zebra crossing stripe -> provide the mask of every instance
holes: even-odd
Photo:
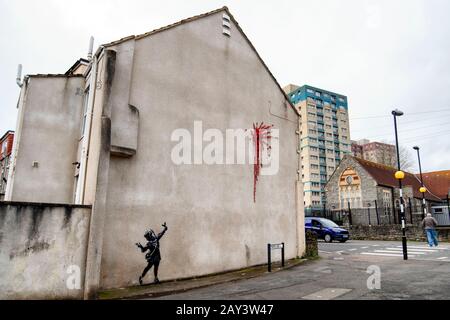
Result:
[[[410,247],[408,247],[408,251],[414,251],[418,252],[431,253],[438,252],[437,250],[431,249],[418,249]],[[402,248],[385,248],[388,250],[400,250],[401,252]]]
[[[367,255],[381,256],[392,257],[400,257],[404,256],[402,254],[386,253],[367,252],[363,252],[360,254]],[[409,257],[416,257],[413,255],[409,255]]]
[[[374,250],[374,252],[389,253],[402,253],[401,251],[397,250]],[[427,253],[423,252],[409,251],[408,251],[408,254],[414,254],[423,255]]]
[[[408,248],[418,249],[431,251],[436,252],[438,250],[448,250],[448,248],[429,247],[423,246],[409,246],[408,244]],[[397,246],[398,248],[402,248],[402,246]]]

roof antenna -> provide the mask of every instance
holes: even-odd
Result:
[[[17,85],[20,87],[22,87],[23,83],[21,79],[22,77],[22,64],[18,64],[16,80]]]
[[[92,59],[93,51],[94,41],[94,37],[92,36],[90,37],[89,48],[87,57],[89,61],[90,60]]]

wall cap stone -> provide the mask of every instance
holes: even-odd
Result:
[[[30,202],[10,201],[0,201],[0,206],[10,206],[8,205],[15,206],[27,206],[48,207],[56,207],[77,208],[86,208],[91,209],[93,205],[82,205],[74,204],[54,203],[50,203]]]

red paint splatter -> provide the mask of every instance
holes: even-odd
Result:
[[[271,142],[271,129],[274,125],[268,125],[263,123],[259,124],[254,122],[253,127],[252,138],[254,146],[254,178],[253,199],[256,203],[256,186],[262,165],[261,158],[261,154],[264,147],[266,147],[268,151],[268,155],[270,158]]]

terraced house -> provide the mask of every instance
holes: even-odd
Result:
[[[228,9],[224,7],[141,35],[134,35],[102,45],[86,59],[81,59],[64,74],[51,75],[43,74],[26,76],[22,84],[13,166],[6,196],[8,201],[0,205],[0,217],[4,226],[0,258],[0,297],[48,297],[92,298],[102,289],[136,285],[146,260],[135,243],[145,241],[144,234],[150,227],[158,233],[163,223],[167,222],[168,230],[161,242],[162,260],[159,271],[159,280],[178,279],[237,269],[266,262],[267,243],[285,243],[286,259],[301,256],[305,250],[302,189],[298,174],[298,113],[254,47]],[[279,165],[273,175],[257,175],[265,164],[253,163],[175,163],[171,156],[176,144],[173,133],[179,131],[196,139],[195,125],[199,122],[203,128],[203,141],[209,129],[209,144],[218,143],[213,138],[229,129],[246,129],[268,127],[277,132],[277,154]],[[78,267],[82,278],[80,288],[73,290],[66,288],[67,275]],[[202,156],[208,150],[195,142],[182,151]],[[254,138],[253,145],[258,152],[267,147]],[[237,143],[230,147],[231,154],[236,154]],[[153,281],[151,275],[144,282]]]

